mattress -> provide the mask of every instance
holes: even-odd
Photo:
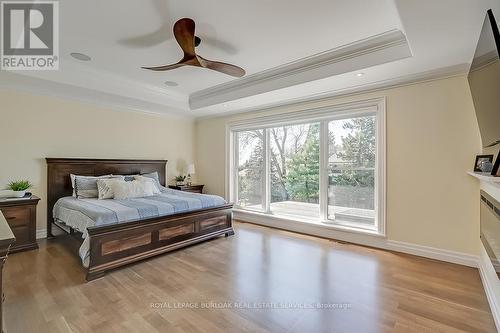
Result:
[[[59,199],[54,206],[53,213],[53,217],[56,222],[63,227],[70,227],[81,232],[84,240],[79,250],[79,254],[85,268],[89,265],[90,246],[88,238],[87,227],[100,226],[121,223],[169,215],[220,206],[226,204],[225,200],[219,196],[193,193],[180,191],[166,188],[162,188],[162,193],[158,195],[147,197],[122,200],[109,199],[101,200],[96,198],[84,199],[79,199],[72,197],[64,197]]]

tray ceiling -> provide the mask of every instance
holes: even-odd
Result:
[[[0,87],[31,90],[39,89],[44,79],[53,83],[44,89],[60,95],[71,94],[87,100],[90,94],[103,103],[115,104],[123,96],[122,105],[133,104],[135,109],[157,113],[178,113],[196,117],[237,111],[309,96],[365,86],[379,82],[412,77],[418,74],[450,67],[464,71],[472,56],[486,8],[495,7],[500,18],[500,6],[496,1],[442,0],[438,1],[374,0],[322,0],[292,2],[285,0],[265,1],[261,0],[248,2],[225,0],[210,3],[206,1],[156,0],[140,1],[106,0],[66,0],[60,3],[60,70],[52,72],[28,71],[14,73],[0,73]],[[199,98],[204,92],[217,91],[217,87],[242,87],[238,79],[206,69],[185,67],[165,72],[150,72],[139,68],[145,65],[159,65],[173,63],[179,60],[182,54],[172,34],[172,25],[181,17],[192,17],[196,23],[196,34],[203,40],[197,51],[205,58],[233,63],[246,69],[248,76],[254,77],[332,50],[339,50],[381,34],[397,31],[404,37],[408,51],[406,55],[394,56],[395,52],[376,62],[355,62],[341,70],[305,75],[302,81],[297,80],[286,86],[272,83],[267,89],[253,89],[207,101]],[[91,62],[80,62],[70,56],[70,52],[81,52],[93,58]],[[197,100],[196,111],[189,105],[190,96]],[[165,85],[165,80],[179,83],[174,87]],[[354,75],[363,71],[363,76]]]

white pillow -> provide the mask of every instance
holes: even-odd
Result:
[[[151,196],[155,195],[155,187],[152,183],[134,180],[135,181],[128,181],[130,182],[122,181],[113,182],[110,184],[114,193],[114,199],[122,200],[123,199],[144,197]]]
[[[120,177],[122,178],[99,179],[96,181],[97,185],[98,195],[98,199],[102,200],[103,199],[113,199],[114,197],[114,189],[112,185],[115,182],[125,182],[125,177]]]
[[[149,183],[152,185],[153,185],[154,194],[160,194],[161,192],[161,191],[157,184],[159,184],[158,181],[152,178],[144,176],[139,175],[135,175],[134,178],[137,181]]]

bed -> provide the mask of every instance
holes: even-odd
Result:
[[[106,271],[196,243],[224,235],[229,236],[234,234],[232,226],[232,205],[225,202],[222,198],[217,196],[183,192],[164,187],[167,160],[121,160],[99,159],[65,159],[47,158],[47,238],[55,237],[52,226],[56,226],[68,233],[76,236],[82,243],[79,250],[80,259],[87,270],[86,279],[89,281],[103,276]],[[150,197],[121,200],[77,199],[72,196],[71,174],[90,176],[97,176],[109,174],[122,175],[151,173],[157,171],[162,189],[160,194]]]

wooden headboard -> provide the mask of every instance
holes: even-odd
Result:
[[[154,172],[158,172],[160,183],[165,186],[166,184],[166,168],[167,160],[139,160],[117,159],[90,159],[68,158],[46,158],[47,166],[47,237],[52,237],[52,213],[53,207],[57,200],[63,197],[72,195],[72,187],[70,178],[70,174],[90,176],[99,176],[108,174],[125,175],[138,174]]]

